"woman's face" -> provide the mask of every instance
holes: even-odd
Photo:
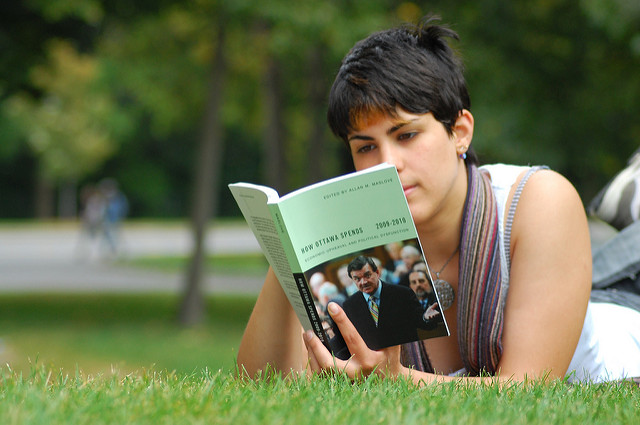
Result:
[[[397,116],[378,115],[362,120],[361,128],[349,134],[348,141],[355,168],[361,170],[383,162],[394,164],[397,168],[410,209],[416,225],[425,224],[455,203],[447,202],[453,197],[462,197],[462,204],[466,195],[466,176],[464,162],[458,155],[466,150],[471,140],[474,120],[468,111],[463,112],[454,127],[454,135],[449,135],[442,123],[438,122],[431,113],[423,114],[413,114],[398,108]]]

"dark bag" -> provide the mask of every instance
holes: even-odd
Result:
[[[609,302],[626,306],[640,311],[640,148],[631,155],[626,167],[614,176],[590,203],[587,209],[591,216],[596,217],[621,231],[593,251],[593,283],[591,297],[592,301]]]
[[[640,311],[640,221],[635,221],[593,251],[593,273],[591,301],[610,302],[633,308]]]
[[[624,229],[632,223],[640,219],[640,148],[631,155],[625,168],[615,175],[590,203],[587,209],[590,214],[603,220],[619,230]]]

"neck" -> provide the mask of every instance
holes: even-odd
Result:
[[[432,266],[441,266],[451,255],[458,246],[460,241],[464,204],[466,199],[468,183],[466,167],[462,166],[461,171],[456,179],[446,202],[439,212],[429,221],[416,226],[420,240],[423,244],[428,263]]]

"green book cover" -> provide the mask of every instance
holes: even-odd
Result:
[[[339,351],[341,337],[326,311],[327,302],[334,301],[341,304],[356,327],[371,348],[376,349],[416,340],[449,335],[436,292],[396,169],[391,164],[381,164],[371,168],[337,177],[305,187],[280,197],[275,190],[268,187],[246,183],[229,184],[231,191],[305,329],[312,329],[333,352]],[[436,306],[435,317],[420,316],[425,324],[416,323],[404,316],[421,301],[408,283],[406,269],[397,257],[399,249],[416,253],[415,262],[423,266],[427,280],[427,291]],[[380,287],[379,311],[374,321],[369,313],[366,318],[358,319],[356,311],[364,309],[363,301],[371,302],[345,270],[358,256],[374,260],[376,270],[371,273]],[[426,304],[425,294],[421,292],[422,304]],[[426,305],[421,307],[423,314]]]

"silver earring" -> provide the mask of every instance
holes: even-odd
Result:
[[[465,160],[467,156],[466,153],[466,152],[459,155],[459,156],[461,159]]]

